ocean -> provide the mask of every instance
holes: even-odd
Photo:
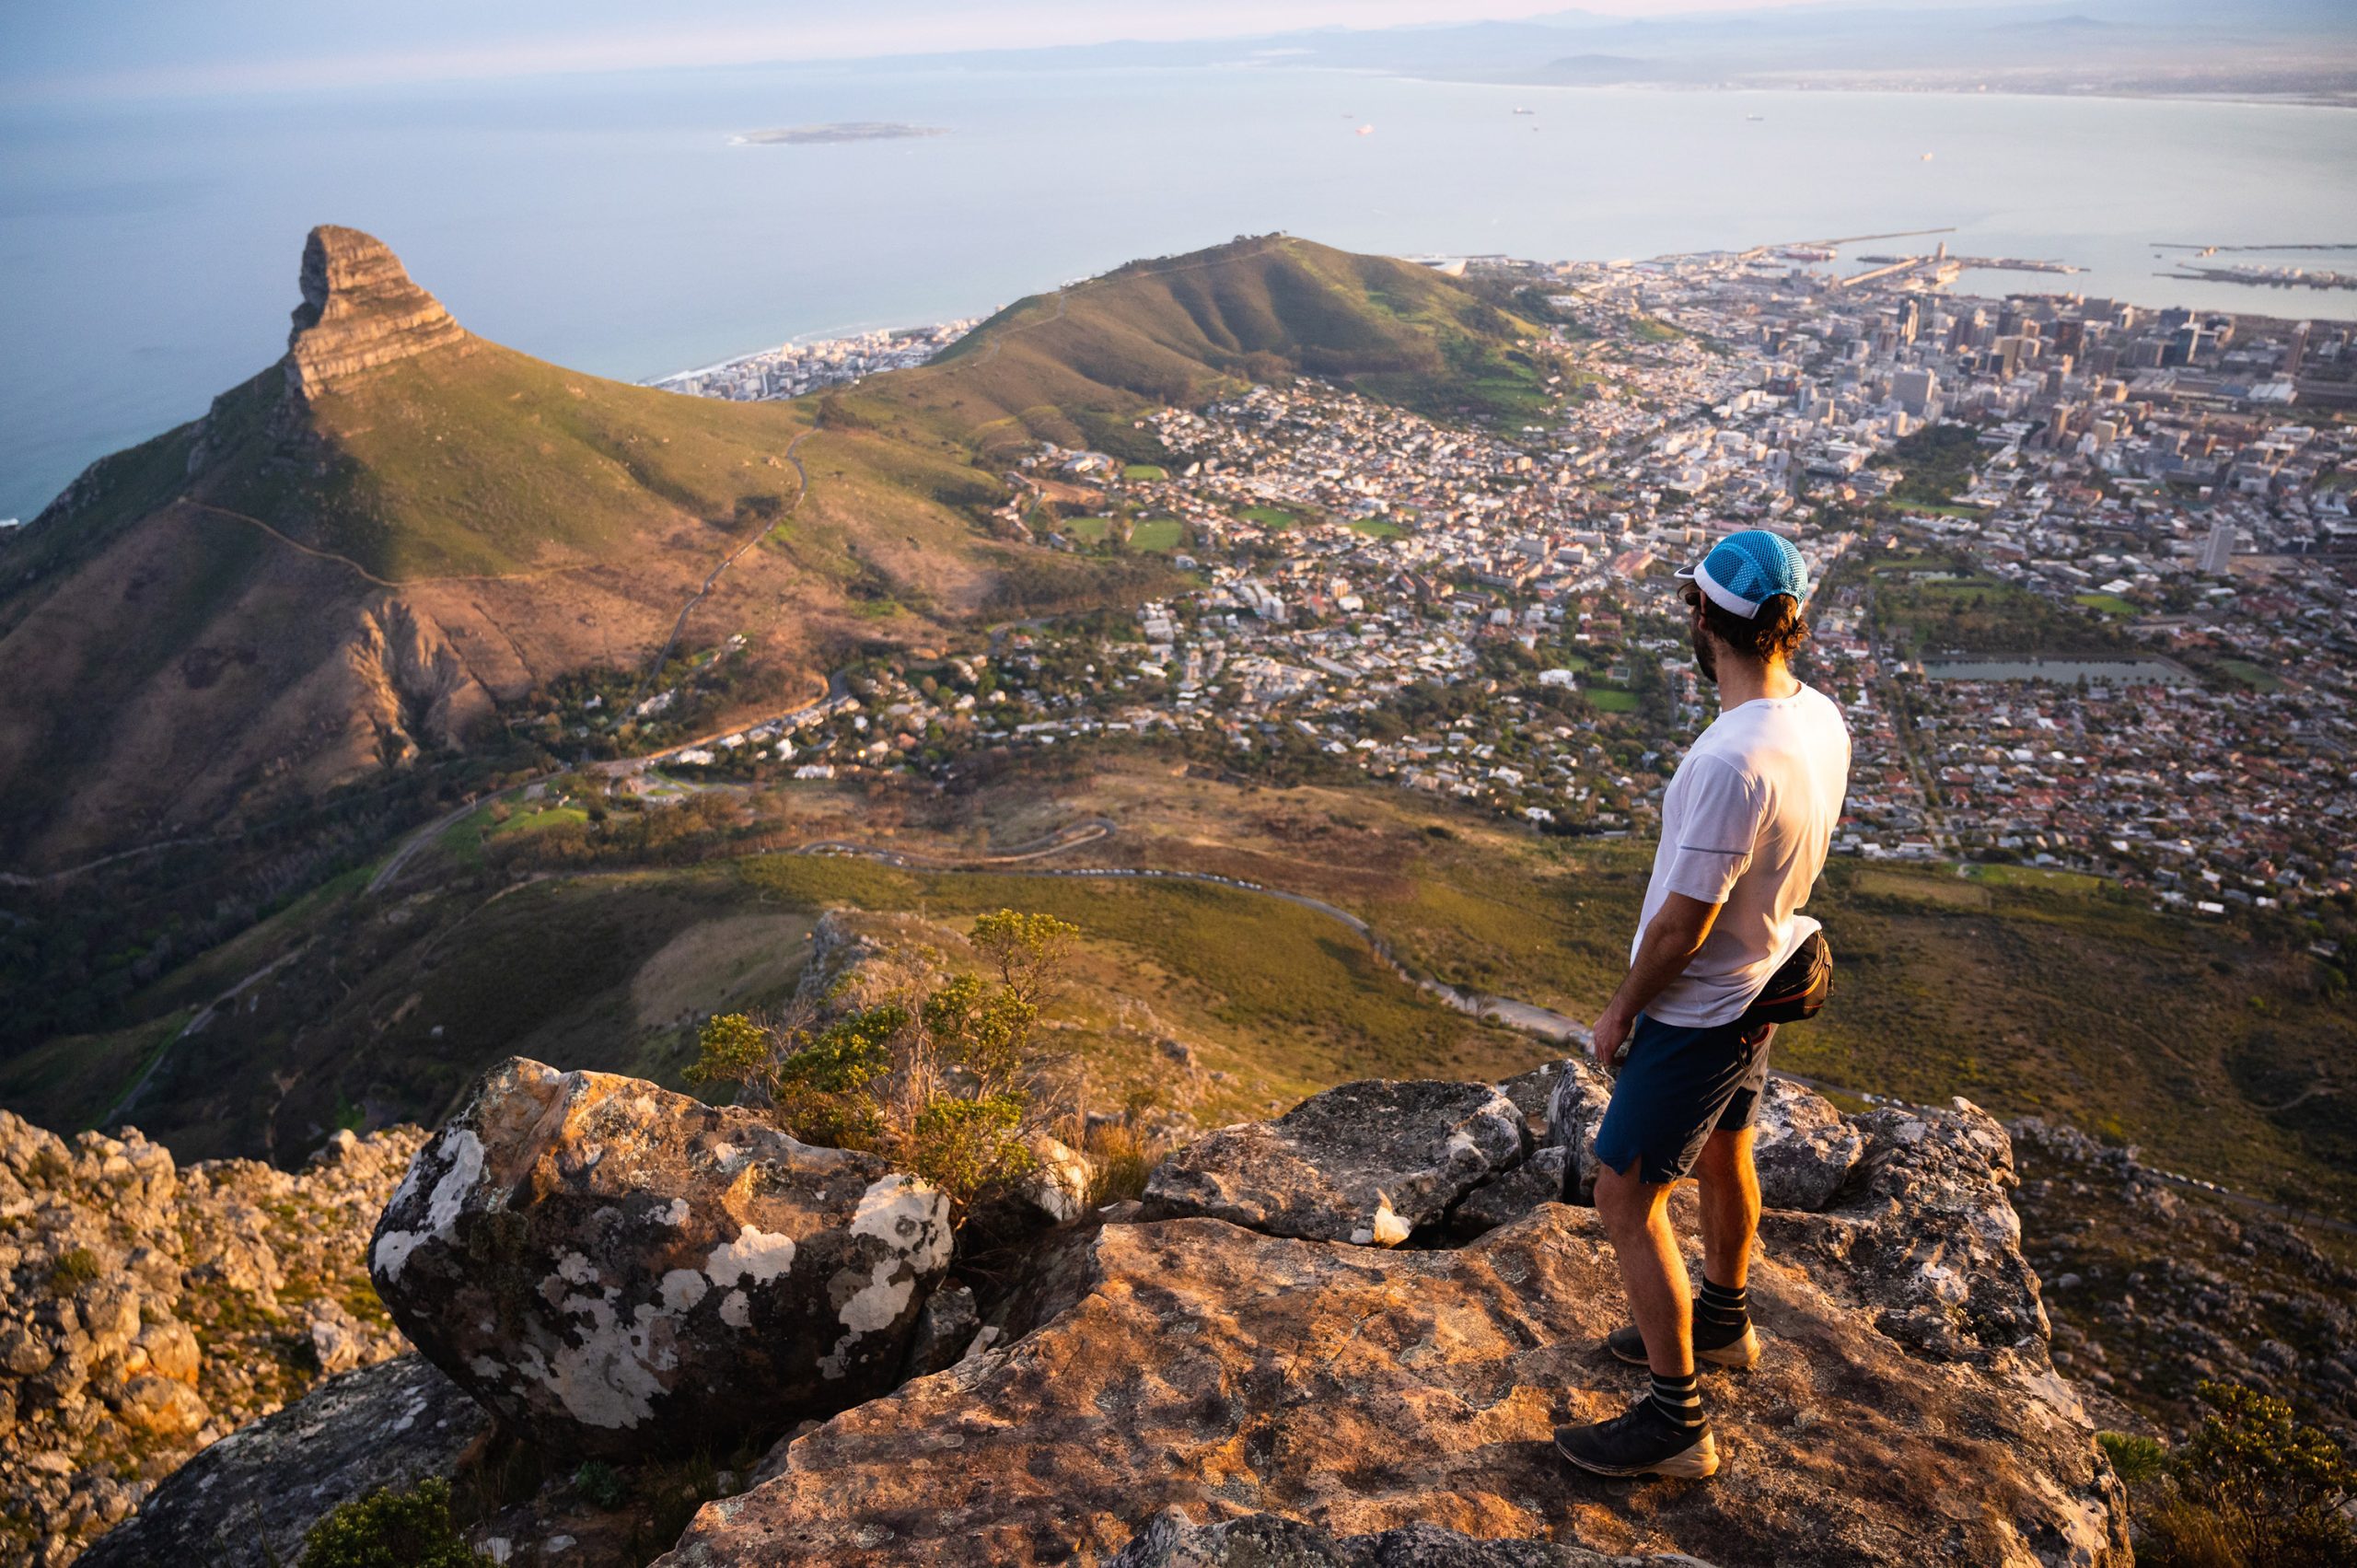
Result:
[[[1244,65],[1086,72],[789,67],[554,78],[439,89],[139,106],[0,106],[0,517],[31,516],[89,460],[183,422],[282,352],[304,233],[324,221],[377,233],[468,328],[533,354],[613,377],[644,379],[795,338],[968,316],[1121,262],[1278,228],[1344,248],[1388,252],[1606,259],[1953,226],[1952,252],[2068,260],[2081,275],[1968,273],[1960,290],[2070,289],[2143,302],[2320,318],[2357,316],[2357,295],[2165,281],[2154,241],[2254,246],[2357,241],[2357,112],[2329,108],[2162,99],[1498,87]],[[908,122],[946,134],[902,140],[745,145],[744,132],[839,122]],[[2350,254],[2305,259],[2347,270]]]

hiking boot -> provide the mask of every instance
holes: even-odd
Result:
[[[1747,1319],[1739,1330],[1708,1323],[1697,1315],[1691,1322],[1692,1349],[1697,1364],[1736,1369],[1748,1369],[1756,1365],[1761,1355],[1761,1343]],[[1632,1324],[1617,1329],[1608,1335],[1605,1345],[1616,1358],[1634,1365],[1648,1365],[1648,1355],[1640,1330]]]
[[[1706,1419],[1698,1428],[1680,1425],[1666,1415],[1649,1395],[1622,1415],[1596,1424],[1558,1427],[1555,1434],[1556,1449],[1572,1464],[1595,1474],[1617,1477],[1649,1476],[1701,1480],[1715,1473],[1719,1462],[1714,1438]]]

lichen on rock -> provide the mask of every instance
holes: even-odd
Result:
[[[559,1452],[622,1458],[714,1448],[868,1398],[898,1380],[923,1304],[951,1261],[948,1204],[941,1192],[867,1155],[803,1144],[744,1109],[713,1107],[641,1081],[511,1059],[483,1078],[460,1113],[424,1148],[383,1214],[371,1250],[373,1274],[395,1318],[427,1355],[514,1428]]]

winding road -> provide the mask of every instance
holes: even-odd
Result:
[[[1587,1046],[1593,1037],[1588,1026],[1559,1012],[1520,1000],[1476,993],[1410,969],[1365,920],[1322,900],[1243,879],[1213,874],[1148,867],[1020,868],[1016,865],[1109,838],[1119,828],[1108,819],[1093,818],[1005,854],[959,862],[841,840],[821,841],[797,847],[795,854],[856,856],[900,867],[947,873],[991,874],[1047,877],[1191,881],[1277,900],[1314,912],[1344,926],[1364,941],[1377,958],[1404,981],[1457,1011],[1560,1045]],[[2256,1212],[2283,1216],[2284,1205],[2177,1173],[2145,1167],[2145,1175]],[[1874,1105],[1901,1109],[1926,1109],[1898,1097],[1836,1084],[1777,1069],[1775,1074],[1821,1093],[1839,1094]],[[2313,1214],[2305,1221],[2342,1234],[2357,1235],[2357,1224]]]
[[[145,1067],[98,1120],[99,1127],[120,1125],[129,1115],[180,1042],[204,1030],[225,1006],[231,1005],[245,991],[304,956],[314,943],[307,941],[244,977],[198,1011],[171,1039],[157,1051]]]

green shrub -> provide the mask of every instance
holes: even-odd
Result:
[[[306,1537],[299,1568],[488,1568],[493,1560],[469,1548],[451,1522],[449,1482],[430,1478],[407,1492],[379,1489],[356,1501],[341,1505],[314,1526]]]
[[[2288,1403],[2237,1386],[2203,1382],[2198,1394],[2211,1408],[2195,1434],[2173,1454],[2140,1440],[2105,1434],[2105,1447],[2131,1487],[2136,1504],[2136,1557],[2142,1568],[2347,1568],[2357,1562],[2357,1529],[2340,1510],[2357,1492],[2357,1469],[2326,1432],[2296,1423]]]
[[[996,976],[957,975],[905,1006],[886,1001],[846,1014],[819,1028],[807,1005],[769,1019],[734,1014],[713,1017],[701,1029],[699,1060],[687,1072],[691,1082],[738,1082],[765,1101],[780,1127],[805,1142],[874,1152],[933,1183],[949,1196],[958,1224],[975,1198],[1028,1172],[1037,1163],[1028,1141],[1042,1125],[1032,1100],[1033,1045],[1045,1011],[1054,999],[1078,928],[1053,916],[1002,909],[976,918],[970,938]]]
[[[946,1095],[930,1100],[913,1117],[904,1156],[911,1171],[961,1201],[1021,1176],[1035,1167],[1036,1156],[1018,1138],[1028,1107],[1025,1099],[1010,1094],[970,1098]]]
[[[67,1294],[97,1278],[100,1271],[97,1256],[88,1248],[75,1247],[58,1255],[52,1266],[49,1278],[52,1291],[61,1294]]]
[[[2098,1433],[2097,1441],[2123,1482],[2132,1486],[2157,1480],[2166,1472],[2169,1452],[2163,1445],[2150,1438],[2110,1432]]]
[[[573,1474],[573,1485],[583,1499],[593,1506],[610,1512],[621,1508],[628,1499],[628,1490],[619,1473],[612,1465],[598,1460],[588,1460],[580,1465]]]

